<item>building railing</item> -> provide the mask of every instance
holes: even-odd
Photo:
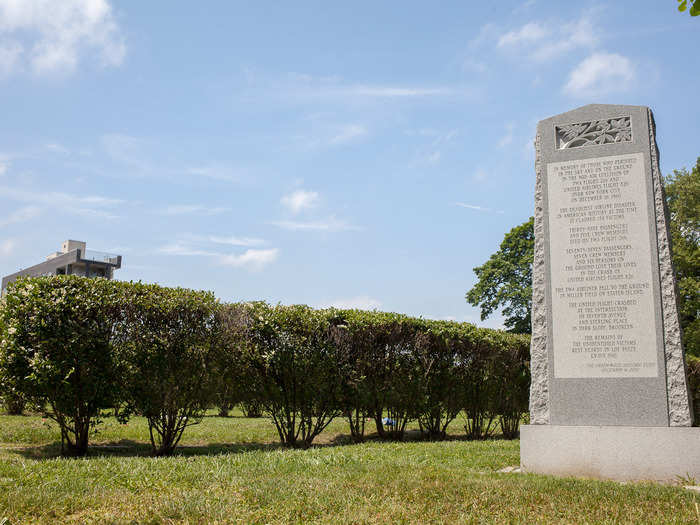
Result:
[[[106,263],[116,265],[118,264],[118,255],[111,254],[103,252],[92,250],[85,250],[85,253],[81,253],[81,260],[85,260],[90,261]]]

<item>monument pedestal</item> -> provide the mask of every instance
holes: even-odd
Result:
[[[521,471],[526,472],[564,476],[577,476],[602,479],[629,480],[677,481],[679,477],[692,477],[700,482],[700,427],[584,426],[540,425],[522,425],[520,431]]]

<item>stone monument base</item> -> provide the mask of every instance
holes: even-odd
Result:
[[[522,425],[520,429],[520,452],[522,472],[619,480],[679,481],[679,477],[693,478],[700,484],[700,427],[656,427],[598,426]]]

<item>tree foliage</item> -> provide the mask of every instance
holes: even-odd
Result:
[[[683,342],[686,353],[700,357],[700,158],[698,158],[696,164],[690,172],[686,169],[676,170],[666,178],[665,192],[669,210],[673,262],[678,284],[680,323],[683,330]]]
[[[313,441],[339,413],[337,400],[340,386],[336,348],[329,336],[329,316],[327,312],[315,310],[303,305],[285,306],[270,306],[264,303],[246,303],[239,306],[244,311],[240,318],[243,324],[240,346],[243,356],[245,370],[252,375],[251,382],[259,388],[257,395],[266,412],[270,414],[283,444],[294,447],[309,447]]]
[[[126,283],[128,298],[124,305],[125,315],[118,337],[118,355],[124,369],[123,382],[127,409],[147,417],[152,450],[155,455],[167,455],[173,452],[187,427],[200,422],[206,410],[215,400],[219,386],[218,353],[220,349],[220,333],[217,315],[218,303],[211,292],[200,292],[179,288],[168,288],[138,283]]]
[[[700,0],[678,0],[678,10],[681,12],[688,10],[689,14],[694,17],[700,15]]]
[[[532,294],[532,268],[534,249],[534,220],[532,216],[528,221],[512,229],[505,236],[498,251],[491,256],[488,261],[481,266],[474,268],[478,281],[466,296],[468,303],[481,308],[481,319],[484,320],[500,308],[505,319],[503,324],[513,333],[531,333],[530,317]]]
[[[90,434],[98,423],[101,410],[113,406],[121,393],[112,339],[113,331],[120,319],[122,303],[119,287],[113,282],[102,279],[90,280],[74,276],[58,276],[17,280],[9,286],[1,309],[0,367],[4,388],[8,395],[23,398],[42,410],[46,408],[48,416],[57,422],[61,433],[62,453],[81,456],[86,453]]]

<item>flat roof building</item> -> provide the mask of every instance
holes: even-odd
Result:
[[[7,288],[8,284],[20,277],[28,276],[75,275],[87,277],[101,277],[109,279],[113,279],[113,272],[121,267],[122,255],[114,255],[90,250],[86,250],[86,243],[82,241],[67,240],[62,243],[61,251],[50,254],[45,261],[2,278],[2,293]]]

